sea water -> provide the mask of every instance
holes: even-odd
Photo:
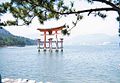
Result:
[[[46,51],[46,52],[40,51],[42,52],[37,52],[37,46],[16,47],[1,47],[0,50],[0,73],[2,76],[2,78],[13,78],[15,79],[20,78],[25,79],[30,79],[38,81],[42,81],[44,83],[48,82],[57,83],[120,83],[120,47],[117,45],[81,45],[79,46],[65,46],[63,52],[55,52],[53,49],[53,52]]]

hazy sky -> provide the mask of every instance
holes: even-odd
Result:
[[[76,36],[81,35],[92,34],[101,33],[110,35],[114,35],[118,34],[118,30],[119,24],[116,20],[115,18],[118,16],[116,12],[107,12],[107,16],[108,15],[106,19],[103,19],[97,16],[98,17],[94,17],[94,15],[87,16],[87,14],[83,14],[84,17],[71,32],[71,36]],[[4,27],[8,30],[13,34],[20,36],[22,36],[30,38],[38,38],[40,34],[39,31],[35,30],[38,28],[43,28],[60,26],[66,24],[64,23],[71,25],[72,20],[76,19],[75,18],[74,14],[67,17],[68,18],[63,18],[58,21],[57,21],[53,19],[48,21],[44,23],[44,25],[39,24],[39,21],[38,23],[37,18],[34,19],[32,23],[28,26],[20,26],[16,27],[18,26]],[[77,3],[75,3],[75,7],[79,10],[95,7],[100,7],[104,6],[104,5],[100,3],[96,3],[95,5],[91,5],[87,3],[87,0],[85,3],[85,0],[73,0]],[[12,19],[12,16],[10,14],[6,14],[2,19],[7,19],[5,18]],[[67,0],[64,1],[68,4],[69,1]]]

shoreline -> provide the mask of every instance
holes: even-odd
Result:
[[[4,45],[6,46],[0,46],[0,48],[11,47],[22,47],[33,46],[38,46],[36,45],[29,45],[21,46],[14,45],[12,46],[13,45],[9,46]]]
[[[35,80],[23,79],[20,78],[16,79],[8,78],[4,78],[0,81],[2,81],[2,83],[45,83],[41,81],[39,82],[38,82]],[[53,83],[51,82],[44,82],[47,83]]]

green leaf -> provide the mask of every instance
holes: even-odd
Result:
[[[71,4],[71,9],[74,5],[74,2],[70,2]]]
[[[63,0],[60,0],[58,4],[59,9],[61,7],[62,7],[64,3]]]
[[[65,35],[70,35],[70,34],[67,29],[63,29],[65,30],[62,30],[62,34]]]

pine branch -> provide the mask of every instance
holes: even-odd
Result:
[[[80,10],[80,11],[75,11],[75,12],[66,12],[66,13],[60,13],[60,12],[56,12],[57,13],[62,15],[65,15],[65,14],[80,14],[80,13],[90,12],[90,13],[95,11],[96,12],[96,11],[116,11],[115,9],[112,8],[95,8],[95,9]],[[55,11],[54,12],[55,12]]]
[[[112,7],[112,8],[120,13],[120,8],[118,7],[114,4],[109,1],[105,0],[92,0],[95,1],[99,2],[104,3]]]

